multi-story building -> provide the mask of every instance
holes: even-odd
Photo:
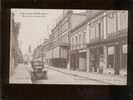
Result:
[[[50,64],[49,58],[50,60],[51,56],[52,55],[48,55],[52,53],[49,53],[49,52],[51,44],[50,46],[50,40],[49,39],[45,39],[43,43],[39,45],[35,48],[32,56],[33,58],[33,60],[41,60],[46,64]]]
[[[70,52],[70,62],[71,60],[70,67],[71,69],[76,70],[76,69],[79,70],[83,70],[85,71],[87,67],[86,66],[86,41],[87,43],[86,38],[87,33],[86,35],[87,29],[87,23],[85,24],[82,25],[82,24],[77,27],[76,27],[72,30],[71,31],[70,38],[71,42],[70,40],[71,45]]]
[[[89,42],[87,46],[88,47],[87,54],[87,59],[88,71],[100,72],[116,74],[126,74],[127,66],[127,33],[128,25],[127,27],[128,19],[128,15],[127,11],[104,11],[104,12],[95,17],[91,20],[88,22],[88,26]]]
[[[45,64],[49,64],[49,59],[50,57],[48,51],[49,53],[50,47],[50,41],[51,40],[47,39],[42,43],[42,50],[43,60]]]
[[[105,73],[126,75],[127,73],[127,41],[128,19],[128,12],[126,11],[119,11],[93,10],[89,10],[84,13],[74,13],[70,10],[64,14],[63,18],[59,20],[59,21],[56,25],[52,30],[48,41],[44,43],[43,48],[44,48],[43,52],[45,52],[45,59],[47,63],[47,64],[52,65],[56,67],[62,67],[70,69],[91,72]]]
[[[106,14],[107,25],[106,34],[106,40],[107,56],[107,64],[106,69],[113,69],[115,75],[116,74],[127,74],[127,41],[128,25],[128,12],[126,11],[107,11]]]
[[[16,22],[15,23],[14,17],[14,13],[11,13],[11,24],[10,39],[10,74],[13,74],[14,71],[17,66],[17,65],[20,61],[21,60],[23,59],[22,53],[19,47],[18,40],[18,36],[20,27],[20,23]]]
[[[88,26],[88,21],[89,21],[103,11],[94,11],[92,10],[88,11],[88,10],[85,12],[86,16],[86,20],[85,20],[81,22],[80,23],[78,26],[71,30],[71,36],[70,34],[71,44],[71,50],[70,54],[71,58],[70,56],[71,62],[71,69],[76,70],[76,69],[79,70],[86,71],[87,69],[87,48],[86,44],[88,43],[89,39],[88,33],[88,29],[87,24]]]
[[[68,64],[68,69],[69,67],[68,63],[69,64],[70,63],[69,60],[70,40],[70,30],[76,27],[78,24],[86,19],[86,15],[82,14],[73,13],[72,10],[65,10],[63,16],[52,30],[51,32],[52,34],[50,36],[51,46],[51,50],[48,52],[51,53],[51,64],[58,67],[62,67],[66,68]]]
[[[106,38],[105,35],[106,37],[105,29],[106,25],[105,25],[106,23],[105,18],[104,11],[101,12],[96,14],[93,18],[88,21],[87,29],[87,33],[89,36],[88,43],[87,48],[88,46],[87,55],[87,63],[88,71],[92,71],[96,72],[99,71],[100,65],[99,61],[100,62],[104,56],[104,44],[103,46],[102,41]]]
[[[33,59],[31,60],[42,60],[43,58],[42,59],[43,55],[43,48],[42,44],[40,45],[39,45],[34,49],[32,57]]]

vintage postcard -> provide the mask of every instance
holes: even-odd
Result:
[[[82,10],[70,9],[11,9],[10,26],[10,69],[10,76],[9,83],[22,84],[58,84],[91,85],[127,85],[127,64],[128,46],[127,42],[128,38],[128,10],[92,10],[86,9]]]

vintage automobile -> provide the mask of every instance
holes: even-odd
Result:
[[[44,68],[44,63],[41,61],[33,61],[31,62],[33,71],[31,73],[31,78],[32,82],[39,80],[44,80],[48,79],[47,75],[47,71],[45,67]]]

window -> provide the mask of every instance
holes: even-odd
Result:
[[[78,36],[76,36],[75,39],[75,45],[77,49],[78,37]]]
[[[86,33],[84,31],[83,33],[83,46],[85,43],[85,37]]]
[[[122,62],[121,60],[122,64],[121,67],[122,69],[126,69],[127,67],[127,44],[124,44],[122,47],[123,54],[122,55],[122,60],[121,58]]]
[[[124,12],[126,13],[120,12],[118,14],[118,23],[119,27],[118,25],[118,30],[122,30],[127,28],[128,26],[128,13]]]
[[[71,38],[71,49],[73,49],[74,43],[74,38]]]
[[[107,36],[111,36],[114,35],[115,32],[116,32],[116,16],[114,16],[114,14],[112,15],[112,13],[110,15],[107,16]],[[113,16],[113,17],[112,17]]]
[[[79,43],[78,44],[80,48],[81,46],[81,40],[82,42],[81,38],[81,34],[79,34]]]
[[[101,23],[98,23],[98,27],[99,37],[99,41],[101,38]]]
[[[122,46],[122,48],[123,54],[127,54],[127,44],[126,44]]]
[[[112,46],[108,48],[108,55],[114,55],[114,47]]]

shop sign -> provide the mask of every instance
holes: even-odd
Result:
[[[113,55],[114,53],[114,47],[112,46],[113,47],[108,47],[108,55]]]
[[[122,50],[125,55],[127,52],[127,44],[125,44],[124,46],[123,44]]]

